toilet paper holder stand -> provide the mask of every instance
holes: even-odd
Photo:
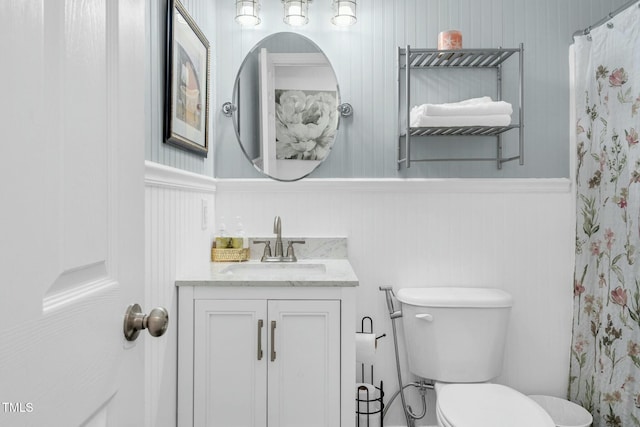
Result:
[[[372,318],[368,316],[364,316],[361,320],[361,328],[360,333],[373,333],[373,323]],[[367,320],[369,321],[369,331],[365,331],[364,329],[364,325]],[[384,337],[386,337],[386,333],[381,334],[383,335],[377,336],[376,337],[376,342],[380,339]]]
[[[378,386],[374,385],[374,366],[370,364],[370,377],[367,383],[365,373],[365,364],[361,363],[361,385],[357,386],[356,395],[356,427],[372,427],[376,425],[383,427],[383,417],[382,417],[384,406],[383,397],[384,399],[383,382],[381,379]],[[373,322],[372,318],[368,316],[364,316],[361,320],[361,328],[359,333],[373,333]],[[371,389],[362,384],[367,384],[373,385],[374,389],[373,395],[371,395]],[[378,340],[386,336],[386,333],[375,337],[376,345]],[[375,424],[371,421],[379,417],[379,423]],[[365,330],[365,324],[368,320],[368,330]]]

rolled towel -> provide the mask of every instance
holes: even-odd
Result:
[[[508,126],[511,122],[511,116],[506,114],[500,115],[482,115],[460,116],[433,116],[415,115],[411,114],[410,127],[453,127],[476,126]]]
[[[513,111],[512,105],[510,103],[503,101],[491,101],[487,102],[468,103],[426,104],[424,111],[424,115],[431,116],[460,116],[483,115],[511,115]]]

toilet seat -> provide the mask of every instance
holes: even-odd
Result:
[[[436,415],[443,427],[556,427],[548,413],[533,400],[523,394],[503,385],[485,383],[475,384],[440,384],[436,386],[437,394]]]

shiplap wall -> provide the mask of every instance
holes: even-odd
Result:
[[[176,420],[177,362],[177,290],[174,282],[178,275],[209,263],[214,206],[214,196],[215,186],[212,179],[147,162],[145,180],[145,312],[149,312],[153,307],[162,306],[168,309],[170,318],[168,331],[158,339],[145,339],[145,398],[147,427],[175,427]],[[208,202],[209,220],[206,228],[202,228],[202,200]]]
[[[372,316],[376,335],[387,334],[379,343],[375,367],[376,378],[385,382],[385,394],[389,397],[398,389],[389,315],[379,286],[407,287],[467,285],[503,288],[514,296],[515,302],[511,313],[503,374],[496,380],[525,393],[566,396],[571,334],[572,302],[573,229],[574,218],[569,180],[369,180],[305,180],[295,183],[254,180],[218,180],[216,196],[217,218],[241,215],[248,235],[271,236],[274,215],[281,215],[283,239],[301,236],[346,236],[348,240],[348,256],[360,281],[356,299],[358,318]],[[385,421],[385,426],[405,425],[397,399]],[[428,417],[417,425],[435,425],[433,392]],[[413,390],[408,395],[415,412],[421,407]],[[406,372],[406,359],[402,356],[405,382],[413,378]],[[404,355],[404,339],[400,337],[400,351]]]
[[[360,0],[357,24],[346,29],[339,29],[330,24],[330,6],[327,0],[313,2],[309,8],[310,20],[308,25],[295,31],[310,38],[324,50],[336,72],[343,100],[352,104],[355,110],[354,116],[342,122],[337,142],[329,159],[313,173],[313,177],[568,177],[569,150],[568,146],[569,124],[568,48],[574,31],[588,26],[623,4],[627,0]],[[435,47],[438,32],[450,28],[461,29],[465,47],[516,47],[523,41],[525,48],[525,166],[519,166],[516,161],[506,164],[501,172],[491,162],[439,162],[413,165],[409,171],[396,172],[398,118],[397,114],[396,53],[397,46]],[[215,137],[215,175],[222,178],[259,177],[237,146],[231,120],[220,114],[220,103],[230,99],[236,73],[245,55],[259,40],[272,33],[293,30],[282,22],[280,2],[262,1],[262,23],[255,28],[243,29],[235,23],[233,1],[215,1],[214,87],[218,101],[213,106],[213,133]],[[495,139],[464,139],[433,146],[433,154],[470,155],[481,151],[486,155],[494,155]],[[475,76],[471,88],[451,79],[439,89],[431,87],[429,98],[438,102],[476,95]],[[516,149],[518,131],[511,131],[505,137],[508,155]],[[416,103],[427,102],[426,92],[423,99],[419,93]],[[455,78],[461,80],[472,74],[467,73]],[[493,87],[487,86],[488,95],[493,95]],[[487,76],[489,83],[495,78]]]

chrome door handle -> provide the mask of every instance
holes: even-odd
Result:
[[[128,308],[125,314],[124,321],[123,330],[125,338],[129,341],[136,340],[141,330],[148,329],[151,336],[158,337],[163,335],[166,331],[168,326],[169,318],[168,312],[165,308],[161,307],[154,308],[148,315],[144,314],[139,304],[131,304]]]
[[[275,337],[276,321],[274,320],[275,321],[271,321],[271,359],[270,357],[271,362],[275,361],[276,357],[275,346]]]
[[[258,346],[257,353],[257,360],[261,360],[263,356],[262,343],[262,337],[263,319],[259,319],[258,322],[258,343],[257,348]]]

